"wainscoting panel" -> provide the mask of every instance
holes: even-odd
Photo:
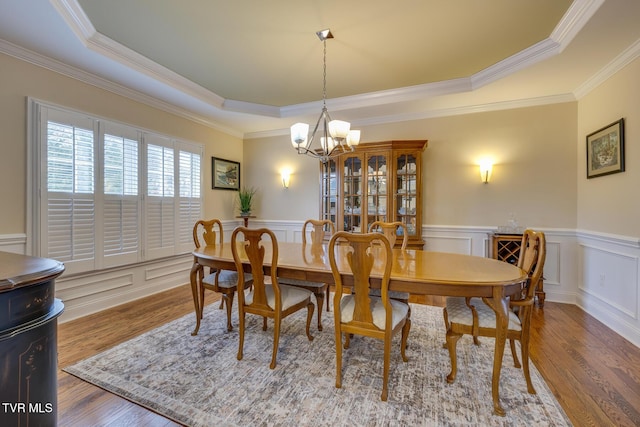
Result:
[[[468,255],[472,255],[472,237],[448,236],[440,236],[432,235],[427,238],[425,245],[425,249],[431,251],[455,253]]]
[[[66,303],[75,300],[122,288],[133,286],[134,282],[134,274],[130,271],[118,271],[100,275],[89,275],[75,276],[65,280],[64,274],[56,280],[56,296],[61,299]]]
[[[551,241],[547,240],[546,245],[546,256],[544,270],[544,281],[545,291],[548,290],[547,286],[560,286],[560,272],[561,264],[560,262],[561,246],[560,242]]]
[[[636,238],[583,231],[578,231],[577,236],[577,266],[579,273],[576,295],[576,304],[581,307],[587,312],[636,345],[640,347],[640,239]]]
[[[65,304],[65,310],[60,319],[61,323],[71,320],[150,295],[181,285],[189,283],[189,275],[193,259],[192,255],[188,254],[156,261],[143,263],[131,266],[86,274],[65,277],[64,273],[56,281],[56,297],[60,298]]]
[[[13,253],[25,255],[26,251],[26,234],[9,234],[7,235],[0,235],[0,251],[8,252]]]
[[[576,304],[621,335],[640,347],[640,239],[635,237],[613,235],[581,230],[549,229],[540,228],[547,236],[547,257],[545,267],[545,283],[546,301]],[[127,268],[111,269],[87,275],[67,277],[63,274],[56,282],[57,296],[65,302],[65,313],[60,317],[61,322],[70,320],[177,286],[188,283],[192,259],[190,253],[182,256],[132,266]],[[421,227],[426,250],[451,252],[489,257],[490,235],[496,229],[491,227],[447,226],[429,226]],[[274,230],[279,241],[286,242],[301,242],[303,220],[268,220],[250,219],[250,227],[266,227]],[[0,250],[26,254],[27,240],[24,234],[0,235]],[[236,220],[223,220],[226,242],[230,239],[232,230],[243,222]]]
[[[580,249],[582,253],[581,259],[583,263],[582,273],[583,279],[579,287],[580,290],[634,320],[638,320],[638,286],[629,286],[629,284],[638,284],[638,257],[616,252],[609,251],[598,248],[581,244]]]

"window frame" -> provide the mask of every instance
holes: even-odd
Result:
[[[51,242],[47,222],[49,213],[47,202],[54,193],[47,190],[47,154],[48,140],[47,133],[48,121],[57,116],[77,119],[79,123],[90,124],[94,135],[93,144],[94,165],[93,170],[94,190],[93,194],[94,206],[93,219],[94,225],[93,258],[81,261],[65,260],[66,274],[84,273],[113,267],[130,265],[159,258],[184,254],[192,250],[191,227],[185,226],[185,221],[192,222],[193,218],[202,218],[204,206],[203,170],[204,144],[186,141],[138,127],[95,116],[38,100],[28,98],[28,124],[27,183],[29,190],[27,194],[27,252],[37,256],[50,257],[47,245]],[[150,228],[146,216],[151,199],[148,195],[147,183],[148,175],[147,155],[148,145],[159,141],[172,152],[174,161],[172,170],[173,200],[172,212],[173,218],[167,231],[174,234],[170,245],[153,249],[149,247]],[[105,153],[104,148],[105,134],[132,140],[134,135],[137,143],[137,195],[105,194]],[[109,214],[104,207],[109,207],[119,213],[122,224],[117,224],[118,217],[113,215],[115,222],[107,232],[108,238],[114,238],[116,242],[110,241],[112,245],[118,246],[117,228],[129,230],[123,224],[135,215],[137,223],[137,248],[123,244],[113,252],[105,252],[105,233],[104,220]],[[197,191],[192,189],[185,211],[180,195],[180,174],[187,172],[191,177],[191,181],[197,181]],[[180,164],[181,153],[190,153],[191,163]],[[183,171],[184,166],[200,169],[196,172],[192,170]],[[82,197],[68,192],[70,199]],[[121,230],[121,240],[125,239]],[[136,239],[128,234],[127,238]],[[197,180],[192,176],[197,173]]]

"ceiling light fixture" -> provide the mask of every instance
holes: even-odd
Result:
[[[293,147],[297,150],[298,154],[305,154],[318,159],[325,163],[331,158],[348,151],[353,151],[355,146],[359,144],[360,136],[360,130],[351,130],[349,122],[337,120],[332,120],[326,106],[326,40],[334,37],[329,29],[325,29],[317,32],[317,36],[323,43],[324,52],[323,59],[323,106],[322,111],[314,129],[309,138],[309,125],[306,123],[297,123],[291,126],[291,139]],[[313,148],[312,146],[317,133],[319,133],[319,148]]]

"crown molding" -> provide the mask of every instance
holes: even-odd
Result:
[[[556,104],[576,101],[575,96],[571,93],[565,94],[507,101],[442,109],[403,114],[372,117],[365,119],[361,119],[352,121],[352,126],[357,127],[411,121],[422,120],[432,118],[487,112],[530,107],[536,106]],[[289,134],[289,128],[256,132],[244,133],[244,139],[254,139],[287,135]]]
[[[581,99],[597,87],[640,56],[640,39],[624,51],[602,69],[577,88],[574,92],[576,99]]]
[[[560,44],[560,53],[570,43],[577,34],[588,22],[596,11],[604,4],[605,0],[574,0],[567,11],[549,37]]]
[[[417,100],[439,95],[471,91],[559,53],[571,40],[605,0],[575,0],[550,37],[470,77],[369,93],[327,100],[327,106],[334,111],[359,108],[369,106]],[[272,117],[287,117],[310,114],[318,110],[319,101],[280,107],[257,104],[224,98],[204,88],[97,32],[76,0],[50,0],[74,32],[88,48],[104,56],[221,110]]]
[[[567,12],[548,38],[470,77],[369,93],[327,100],[327,106],[333,111],[418,100],[440,95],[469,92],[561,52],[606,0],[574,0]],[[88,49],[199,101],[216,110],[278,118],[317,113],[321,105],[320,101],[281,107],[257,104],[224,98],[190,81],[97,32],[82,9],[77,0],[49,0],[78,38]],[[280,129],[263,132],[244,133],[216,123],[213,118],[194,113],[153,96],[145,94],[4,41],[0,39],[0,51],[33,64],[198,123],[239,138],[257,138],[287,133]],[[573,101],[582,97],[640,55],[640,41],[638,41],[571,94],[467,106],[405,114],[381,116],[354,121],[353,125],[377,124],[498,110]]]
[[[0,52],[40,67],[107,91],[160,110],[189,120],[238,138],[242,138],[242,132],[219,124],[206,117],[195,114],[185,109],[163,101],[130,88],[121,85],[53,59],[0,39]]]

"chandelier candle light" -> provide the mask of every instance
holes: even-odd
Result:
[[[330,158],[338,156],[345,152],[354,150],[354,146],[358,145],[360,138],[360,130],[351,130],[349,122],[338,120],[332,120],[326,106],[326,40],[334,37],[329,29],[325,29],[317,32],[316,34],[323,43],[324,52],[323,59],[323,106],[321,114],[309,138],[309,125],[306,123],[297,123],[291,126],[291,139],[293,147],[297,150],[298,154],[305,154],[319,159],[325,164]],[[311,148],[317,133],[319,133],[319,148]]]

